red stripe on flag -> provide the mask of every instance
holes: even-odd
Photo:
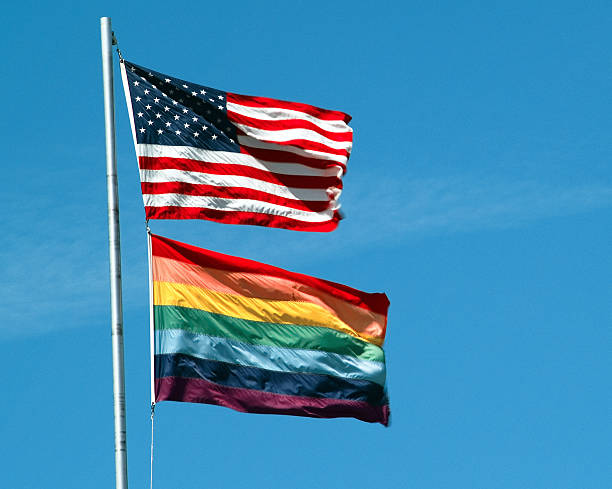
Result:
[[[342,188],[342,180],[337,177],[286,175],[262,170],[243,165],[233,164],[213,163],[189,159],[165,157],[142,157],[138,158],[140,169],[151,170],[161,170],[170,169],[219,175],[245,176],[267,182],[293,188],[313,189]]]
[[[156,235],[152,235],[152,255],[168,258],[195,265],[234,272],[255,273],[281,278],[304,284],[332,295],[337,298],[359,307],[373,311],[386,317],[390,301],[384,293],[367,293],[345,285],[306,275],[293,272],[252,260],[237,257],[203,249]],[[337,211],[334,215],[334,221],[327,223],[299,223],[308,226],[335,226],[339,217]],[[279,218],[285,220],[294,221],[286,218]],[[302,230],[315,230],[311,228]]]
[[[227,102],[251,107],[270,108],[282,108],[302,112],[323,120],[339,120],[349,124],[351,116],[342,112],[323,109],[307,104],[285,101],[263,97],[240,95],[227,92]]]
[[[300,139],[296,139],[282,142],[270,140],[262,139],[258,139],[261,141],[266,143],[282,145],[292,146],[307,150],[310,150],[348,157],[350,154],[346,149],[340,149],[332,148],[326,145],[308,140]]]
[[[330,201],[306,201],[286,198],[274,195],[261,191],[240,187],[222,187],[200,184],[195,184],[180,182],[168,182],[158,183],[142,182],[141,186],[143,194],[167,194],[171,193],[229,199],[248,199],[261,201],[279,205],[299,210],[315,212],[321,212],[327,210],[330,205]]]
[[[227,115],[231,121],[259,129],[268,130],[304,129],[311,130],[331,140],[341,142],[352,142],[353,136],[351,131],[341,132],[334,132],[325,130],[310,121],[303,119],[292,119],[264,120],[246,116],[228,110]]]
[[[334,216],[331,220],[323,222],[308,222],[292,219],[282,216],[268,214],[237,211],[222,211],[211,209],[196,207],[176,207],[172,206],[156,207],[145,206],[145,210],[147,219],[205,219],[228,224],[236,224],[255,225],[279,228],[291,230],[314,232],[326,232],[333,231],[337,227],[340,216],[338,212],[334,212]]]
[[[237,135],[241,135],[249,137],[257,141],[268,144],[277,145],[282,148],[284,146],[290,146],[304,150],[309,150],[334,155],[343,156],[348,158],[350,154],[346,149],[335,149],[321,143],[317,143],[309,140],[297,139],[286,141],[274,141],[252,136],[245,132],[241,128],[236,128]]]
[[[274,162],[280,162],[297,163],[314,168],[325,169],[325,168],[340,167],[346,174],[346,165],[342,162],[316,158],[317,157],[307,157],[286,151],[282,151],[282,146],[279,146],[279,150],[275,150],[256,148],[241,145],[240,147],[241,153],[250,155],[263,161]]]

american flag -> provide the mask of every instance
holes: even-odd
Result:
[[[258,225],[305,231],[330,231],[336,228],[340,218],[338,201],[342,187],[342,179],[352,147],[352,129],[347,125],[351,117],[341,112],[322,109],[306,104],[235,94],[192,83],[145,68],[123,60],[121,64],[121,71],[139,165],[146,219],[206,219],[225,223]]]

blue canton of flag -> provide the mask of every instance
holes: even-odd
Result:
[[[124,61],[126,79],[132,105],[132,114],[137,144],[156,144],[180,146],[192,146],[215,150],[239,152],[240,148],[236,141],[236,129],[230,122],[227,116],[227,96],[226,92],[184,81],[176,78],[172,79],[163,74]]]

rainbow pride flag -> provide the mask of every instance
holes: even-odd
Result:
[[[388,426],[389,404],[385,386],[386,378],[385,356],[382,347],[385,335],[389,302],[385,294],[370,294],[342,285],[263,264],[202,249],[151,234],[151,268],[153,284],[152,349],[154,353],[154,380],[152,396],[155,402],[166,400],[222,405],[243,412],[279,414],[325,418],[351,417]]]

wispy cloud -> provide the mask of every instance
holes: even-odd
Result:
[[[460,176],[452,178],[404,179],[385,179],[376,178],[348,182],[342,201],[346,219],[341,222],[338,230],[331,233],[304,233],[249,227],[202,224],[198,227],[186,222],[176,223],[154,222],[155,231],[222,252],[242,256],[308,273],[313,264],[337,259],[339,251],[346,256],[374,246],[398,247],[415,240],[453,233],[516,227],[541,219],[579,214],[590,210],[612,206],[612,184],[550,184],[537,181],[520,181],[497,178],[483,178]],[[204,226],[211,232],[202,231]]]
[[[490,178],[456,177],[437,179],[419,179],[404,181],[391,180],[371,187],[362,184],[360,192],[353,192],[347,206],[350,210],[347,223],[353,216],[360,221],[360,235],[367,241],[388,239],[401,240],[433,234],[458,232],[491,228],[501,228],[517,226],[532,220],[575,214],[612,205],[612,184],[595,184],[557,185],[534,181],[511,181]]]
[[[39,211],[25,208],[7,219],[4,224],[3,245],[0,254],[0,261],[3,271],[3,279],[1,289],[3,299],[0,308],[3,321],[0,327],[0,339],[35,334],[82,325],[90,321],[100,312],[94,301],[105,288],[104,260],[98,249],[92,246],[91,226],[78,220],[69,229],[63,228],[50,229],[52,220],[41,221]],[[105,305],[108,294],[100,302]]]
[[[557,216],[564,216],[612,206],[612,183],[551,184],[535,181],[510,181],[498,178],[453,177],[441,178],[376,181],[376,186],[367,181],[351,182],[342,200],[348,216],[335,233],[304,233],[208,223],[155,222],[153,231],[219,251],[247,257],[307,273],[337,256],[338,251],[349,254],[375,246],[400,246],[414,239],[424,239],[435,235],[519,226],[527,222]],[[42,334],[67,328],[88,327],[93,322],[108,319],[108,266],[105,214],[69,204],[59,205],[39,200],[27,206],[19,205],[6,213],[0,258],[3,271],[0,341],[22,336]],[[134,225],[123,234],[124,304],[140,303],[146,295],[146,255],[141,219],[124,214],[124,219]],[[46,217],[62,214],[61,221]],[[140,211],[140,202],[134,202],[133,208]],[[94,221],[87,216],[98,215]],[[47,215],[45,208],[54,209]]]

